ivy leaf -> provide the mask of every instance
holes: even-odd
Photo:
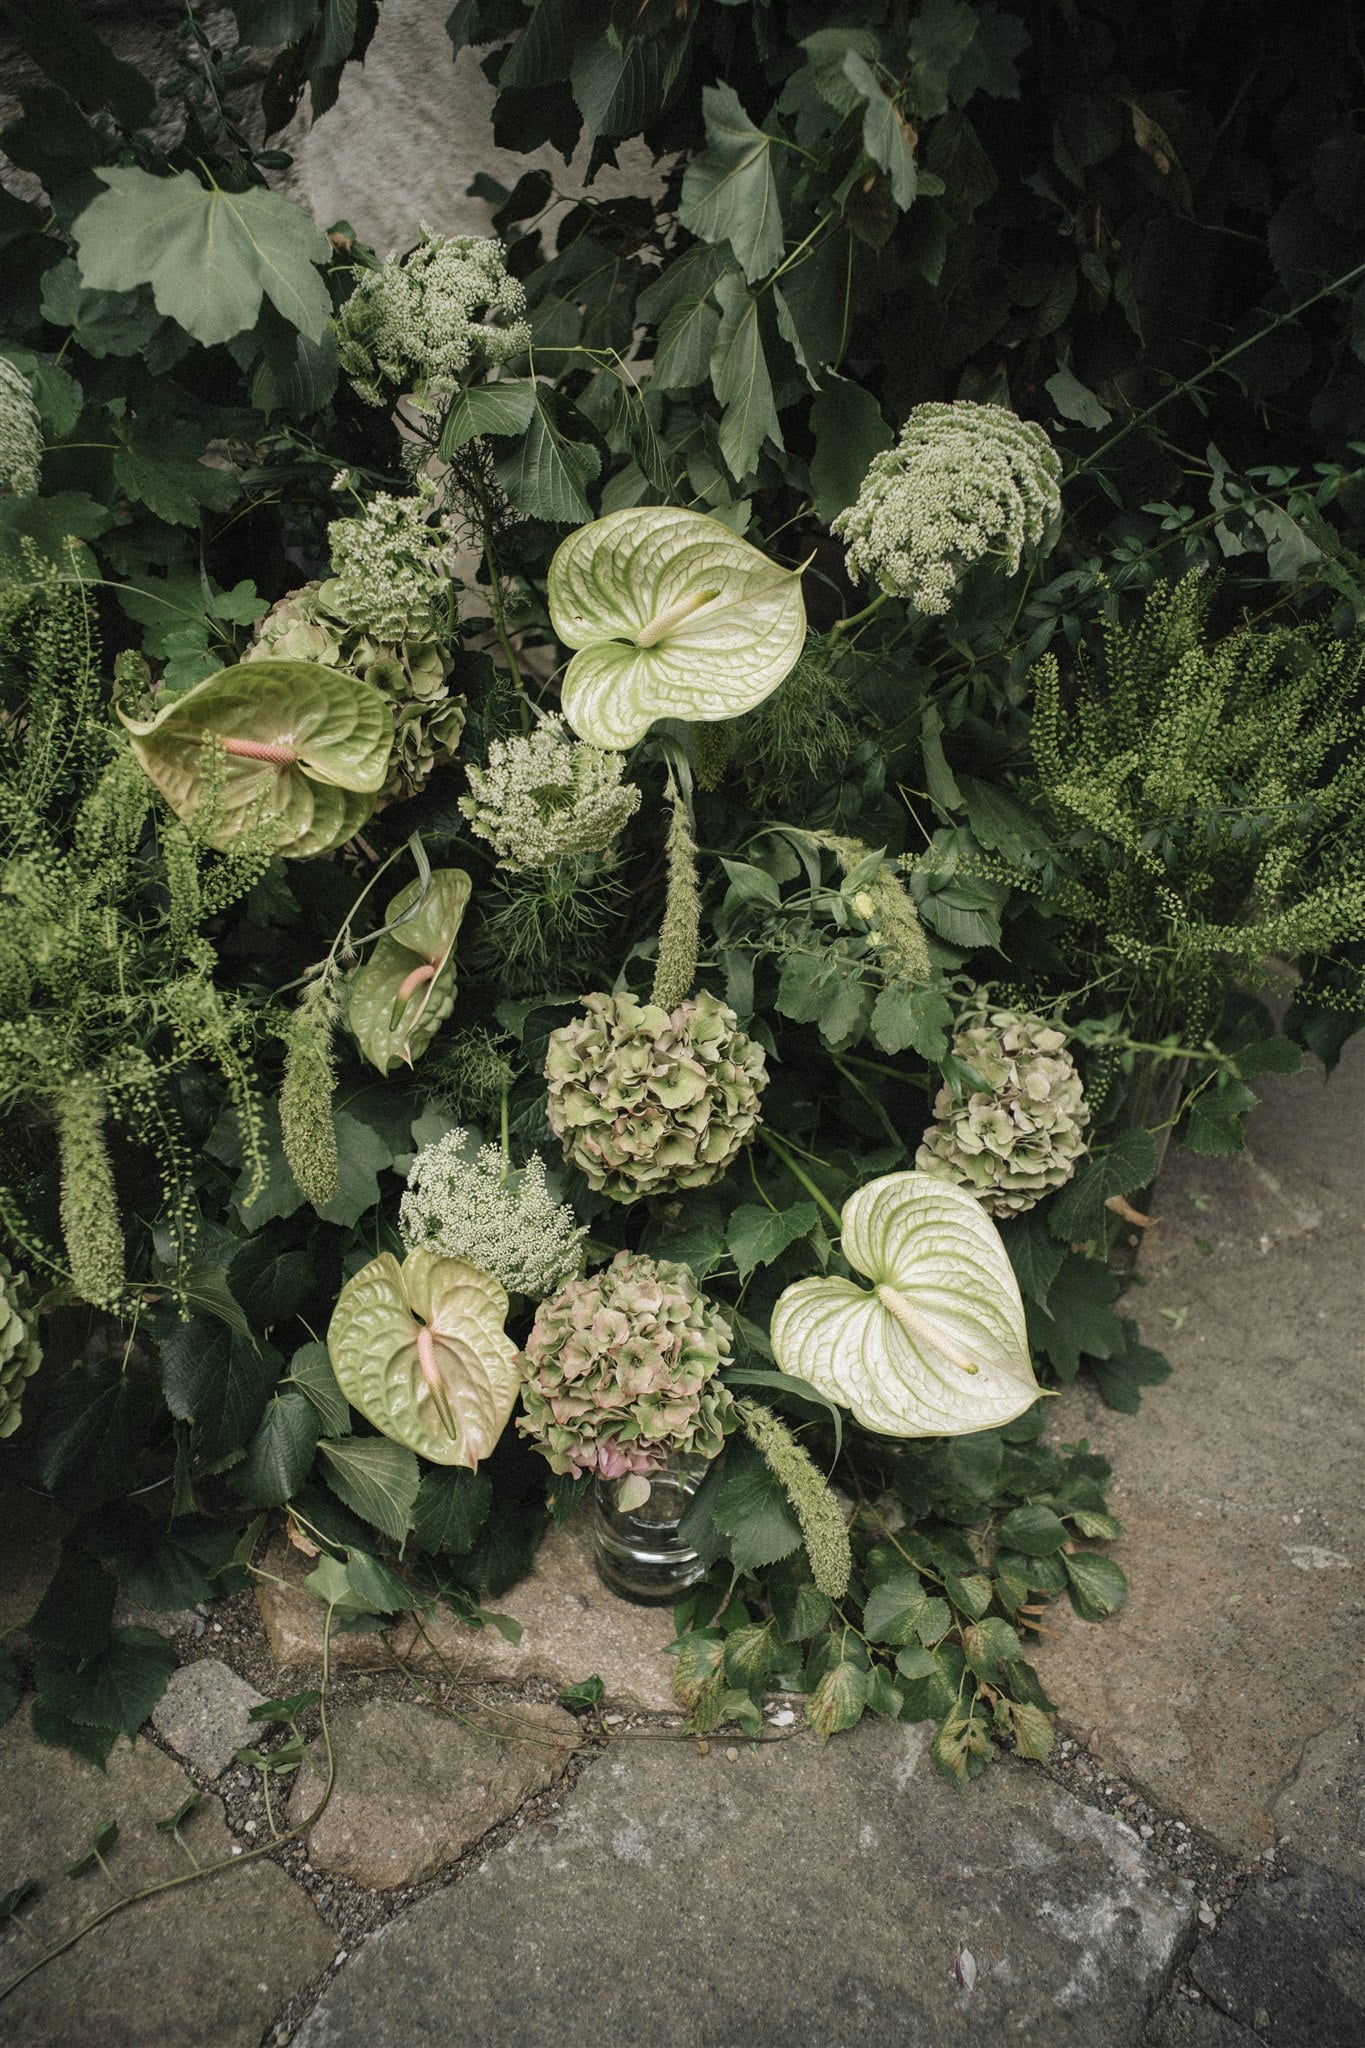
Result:
[[[742,480],[754,470],[764,441],[770,439],[779,449],[784,446],[773,397],[772,387],[760,332],[758,302],[733,272],[724,274],[714,291],[721,308],[721,319],[710,361],[710,374],[715,395],[724,408],[719,435],[720,451],[734,479]]]
[[[1126,1349],[1126,1333],[1121,1319],[1114,1315],[1110,1306],[1119,1291],[1119,1282],[1102,1261],[1068,1252],[1049,1289],[1047,1314],[1029,1305],[1029,1336],[1033,1347],[1046,1355],[1061,1380],[1068,1384],[1076,1379],[1082,1355],[1108,1360]]]
[[[140,414],[113,422],[113,431],[119,446],[112,463],[116,480],[130,498],[144,503],[156,516],[170,523],[197,525],[204,509],[223,510],[233,503],[241,486],[231,472],[204,463],[204,433],[188,422]]]
[[[420,1482],[420,1468],[415,1454],[404,1446],[379,1438],[322,1439],[318,1447],[323,1457],[325,1478],[341,1500],[395,1542],[401,1542],[407,1533]]]
[[[117,1730],[133,1738],[161,1698],[177,1660],[173,1648],[154,1630],[126,1626],[113,1631],[107,1647],[85,1660],[46,1650],[37,1659],[37,1690],[43,1705],[67,1720],[86,1726]]]
[[[1136,1325],[1125,1319],[1119,1321],[1131,1332],[1132,1340],[1121,1354],[1108,1360],[1091,1360],[1091,1368],[1105,1404],[1121,1413],[1136,1414],[1140,1409],[1143,1387],[1163,1384],[1171,1375],[1171,1365],[1162,1353],[1137,1341]]]
[[[826,1741],[831,1734],[855,1725],[861,1718],[868,1701],[871,1681],[869,1672],[849,1661],[841,1661],[822,1678],[806,1700],[805,1719]]]
[[[246,1462],[233,1476],[234,1487],[252,1506],[281,1507],[297,1490],[308,1473],[322,1426],[321,1419],[303,1389],[285,1384],[271,1399],[249,1449]]]
[[[863,145],[869,157],[886,172],[895,205],[904,212],[913,203],[917,186],[917,170],[906,125],[866,59],[851,48],[844,55],[842,68],[845,76],[865,103],[863,122]]]
[[[802,1541],[802,1531],[779,1482],[760,1455],[746,1446],[741,1456],[733,1449],[727,1457],[727,1472],[714,1500],[713,1515],[717,1528],[726,1536],[732,1560],[740,1570],[751,1571],[790,1555]]]
[[[893,445],[894,437],[873,394],[848,378],[830,377],[813,403],[810,424],[816,442],[810,472],[818,519],[825,525],[855,501],[872,457]]]
[[[491,1506],[492,1486],[488,1475],[463,1468],[441,1467],[427,1472],[421,1480],[412,1514],[412,1537],[421,1549],[431,1554],[442,1550],[462,1555],[472,1548]]]
[[[771,139],[748,118],[732,85],[703,88],[702,97],[707,146],[684,173],[679,222],[707,244],[728,240],[751,282],[771,271],[783,257],[784,233],[776,186]]]
[[[316,266],[329,261],[330,245],[302,208],[280,195],[255,186],[240,194],[202,185],[190,171],[160,178],[135,167],[99,168],[95,173],[108,188],[72,224],[84,285],[117,293],[150,283],[157,308],[205,346],[222,342],[256,323],[264,294],[284,319],[314,341],[320,340],[330,318],[330,296]]]
[[[744,1205],[734,1211],[729,1222],[727,1242],[736,1263],[741,1282],[747,1279],[757,1266],[771,1264],[789,1246],[813,1228],[819,1219],[813,1202],[802,1201],[779,1213],[757,1205]]]
[[[601,455],[590,443],[568,440],[553,421],[541,386],[530,387],[534,405],[523,436],[512,450],[496,457],[495,472],[513,506],[526,514],[558,524],[578,524],[592,517],[585,487],[600,473]]]
[[[1122,1131],[1106,1151],[1094,1157],[1057,1195],[1047,1211],[1050,1228],[1058,1239],[1070,1242],[1094,1242],[1104,1240],[1107,1218],[1105,1203],[1112,1196],[1123,1196],[1150,1185],[1157,1173],[1156,1143],[1151,1133],[1141,1126]]]
[[[1125,1575],[1113,1559],[1090,1552],[1079,1552],[1065,1557],[1069,1593],[1074,1610],[1084,1619],[1095,1620],[1114,1612],[1127,1596],[1128,1588]]]

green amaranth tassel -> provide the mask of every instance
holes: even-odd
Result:
[[[332,1107],[334,1084],[333,1035],[341,1008],[333,976],[325,975],[309,984],[285,1031],[286,1059],[280,1099],[281,1136],[286,1159],[296,1182],[307,1199],[320,1209],[339,1193],[339,1163]]]
[[[833,1601],[841,1599],[848,1590],[852,1566],[850,1543],[836,1499],[805,1450],[782,1422],[762,1404],[744,1398],[735,1404],[746,1434],[780,1482],[799,1521],[817,1588]]]
[[[696,866],[696,848],[690,827],[685,800],[670,778],[668,793],[673,807],[667,843],[668,877],[666,906],[661,928],[652,1002],[671,1012],[688,997],[695,980],[699,945],[701,908]]]
[[[707,792],[716,790],[723,780],[733,752],[733,720],[694,722],[691,727],[691,756],[693,772],[698,787]]]
[[[83,1072],[65,1085],[56,1099],[61,1174],[60,1211],[63,1234],[76,1294],[97,1307],[113,1308],[125,1286],[124,1251],[112,1170],[105,1133],[105,1095],[94,1075]]]

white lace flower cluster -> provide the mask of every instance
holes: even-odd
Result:
[[[38,490],[43,439],[38,411],[29,381],[12,361],[0,356],[0,484],[20,494],[33,494]]]
[[[448,628],[448,603],[451,586],[448,558],[452,537],[448,520],[431,521],[435,488],[424,478],[415,495],[404,499],[378,493],[359,516],[333,521],[327,529],[333,577],[322,585],[319,598],[351,629],[387,643],[442,635]]]
[[[624,756],[572,737],[562,717],[552,713],[531,735],[492,742],[486,768],[467,767],[472,794],[458,800],[475,833],[493,843],[503,868],[525,870],[546,866],[562,856],[603,850],[617,838],[640,804],[640,791],[634,784],[621,782]]]
[[[374,405],[387,404],[395,392],[407,393],[424,412],[436,412],[472,367],[480,369],[505,362],[525,349],[530,336],[524,288],[506,272],[503,247],[497,240],[475,237],[442,237],[422,225],[418,246],[403,257],[390,258],[377,270],[363,273],[335,322],[339,359],[361,398]]]
[[[577,1226],[571,1207],[557,1204],[547,1190],[545,1161],[535,1152],[520,1171],[508,1169],[501,1148],[491,1143],[477,1149],[466,1130],[456,1128],[418,1154],[408,1175],[408,1188],[400,1203],[400,1228],[409,1250],[425,1248],[470,1262],[494,1276],[508,1292],[540,1300],[554,1292],[580,1269],[586,1228]]]
[[[1042,429],[1000,406],[958,401],[920,405],[911,412],[895,447],[874,457],[855,503],[832,521],[831,531],[848,541],[848,573],[912,602],[924,614],[946,614],[962,571],[988,553],[1004,558],[1010,574],[1017,572],[1026,545],[1043,545],[1060,514],[1060,459]]]

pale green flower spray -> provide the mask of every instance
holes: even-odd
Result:
[[[670,778],[669,791],[672,813],[667,842],[668,879],[665,912],[661,927],[652,1002],[671,1013],[688,997],[696,976],[699,945],[701,904],[697,878],[696,849],[685,799]]]
[[[491,742],[486,768],[467,766],[471,794],[458,801],[474,832],[495,846],[501,867],[515,872],[545,867],[569,855],[603,851],[617,839],[641,802],[639,788],[621,780],[625,757],[572,737],[562,717],[553,713],[531,734]]]
[[[545,1165],[539,1153],[532,1153],[523,1170],[512,1170],[500,1146],[491,1143],[477,1149],[465,1131],[457,1128],[417,1154],[400,1207],[400,1228],[409,1249],[429,1248],[449,1257],[465,1259],[497,1278],[508,1292],[539,1300],[555,1291],[580,1269],[586,1228],[577,1225],[571,1207],[556,1204],[548,1190]]]
[[[932,969],[927,943],[915,906],[891,862],[885,861],[852,899],[853,907],[868,925],[868,938],[888,979],[918,987],[930,980]],[[845,875],[850,874],[875,851],[856,838],[824,833],[813,836],[833,851]]]
[[[428,637],[449,628],[451,582],[447,557],[452,543],[448,520],[431,521],[435,488],[423,478],[414,496],[400,499],[381,492],[369,501],[360,516],[333,521],[327,529],[333,577],[321,586],[319,601],[354,631],[390,644]]]
[[[481,370],[507,361],[527,348],[530,336],[524,288],[506,270],[502,244],[490,238],[443,237],[422,226],[417,248],[361,275],[334,323],[341,365],[366,403],[383,405],[396,393],[407,393],[423,412],[438,412],[471,370]]]
[[[874,457],[854,505],[833,519],[831,531],[847,540],[849,574],[913,602],[922,613],[946,614],[963,570],[986,555],[1001,557],[1012,575],[1019,569],[1025,547],[1044,545],[1060,518],[1060,460],[1043,430],[1001,406],[956,401],[921,405],[911,412],[895,447]]]

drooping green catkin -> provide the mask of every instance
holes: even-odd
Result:
[[[914,903],[890,863],[885,861],[859,893],[869,899],[865,907],[855,899],[855,909],[867,912],[868,937],[888,978],[918,987],[930,979],[932,970],[927,944]],[[832,834],[819,834],[820,842],[832,849],[844,873],[849,874],[874,851],[859,839]]]
[[[734,721],[695,722],[691,728],[691,753],[693,772],[698,787],[707,792],[716,790],[723,780],[733,754]]]
[[[769,1409],[754,1401],[742,1398],[736,1405],[745,1432],[781,1484],[800,1523],[815,1584],[830,1600],[839,1600],[847,1593],[852,1567],[851,1548],[838,1503],[809,1456],[790,1431]]]
[[[335,1076],[332,1040],[341,1009],[335,977],[326,973],[308,985],[286,1028],[286,1059],[280,1099],[281,1134],[285,1156],[295,1180],[305,1197],[319,1209],[335,1198],[339,1190],[339,1164],[332,1105]]]
[[[701,905],[697,878],[696,847],[689,822],[686,803],[680,791],[670,781],[669,794],[673,810],[667,841],[668,879],[666,905],[660,932],[658,957],[651,1001],[670,1013],[687,998],[695,981],[699,946]]]
[[[124,1248],[105,1129],[106,1105],[104,1092],[94,1075],[84,1072],[65,1084],[56,1099],[61,1177],[60,1214],[75,1293],[98,1308],[113,1308],[125,1287]]]

